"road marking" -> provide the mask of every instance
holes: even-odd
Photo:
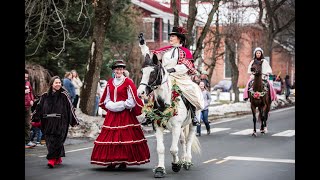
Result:
[[[218,131],[223,131],[231,129],[232,128],[211,128],[210,131],[211,133],[220,132]]]
[[[240,117],[230,119],[224,120],[217,122],[211,123],[209,123],[214,125],[223,123],[233,121],[240,119],[242,119],[246,118],[250,116],[253,116],[251,115],[245,115],[245,116],[238,118]],[[283,109],[271,111],[269,112],[272,113],[281,112],[287,110],[296,108],[295,107],[295,106],[293,107],[283,108]],[[68,151],[64,153],[66,153],[79,151],[93,148],[93,146],[91,147],[84,148]],[[145,136],[147,138],[153,137],[156,135],[154,134]],[[252,133],[252,129],[248,129],[250,130],[250,133],[244,135],[247,135]],[[37,156],[40,157],[46,157],[46,155],[41,155],[43,156]],[[225,129],[229,129],[231,128],[227,128]],[[236,133],[232,133],[230,134],[234,134]],[[221,162],[219,161],[220,162],[215,162],[217,163]],[[225,161],[223,160],[222,160],[223,162]],[[215,128],[210,128],[213,129]],[[219,128],[222,129],[224,128]],[[245,129],[244,131],[246,131]]]
[[[255,161],[272,162],[289,163],[295,163],[295,160],[293,159],[283,159],[267,158],[251,157],[234,156],[229,156],[223,159],[228,160],[238,160],[251,161]]]
[[[212,159],[204,162],[202,163],[207,163],[212,162],[218,159]]]
[[[145,136],[146,138],[153,137],[156,135],[154,134]]]
[[[253,133],[253,129],[247,129],[233,133],[229,133],[231,134],[236,135],[248,135]]]
[[[295,135],[295,130],[288,130],[281,132],[271,135],[274,136],[283,136],[290,137]]]
[[[91,147],[89,147],[77,149],[64,152],[67,153],[74,152],[84,150],[93,148],[93,146]],[[46,155],[41,155],[43,156],[37,156],[40,157],[46,157]]]
[[[216,164],[220,164],[224,162],[228,161],[228,159],[226,159],[216,162]]]

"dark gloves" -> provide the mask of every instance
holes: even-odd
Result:
[[[143,45],[145,42],[143,35],[143,33],[140,33],[139,36],[138,35],[140,45]]]
[[[166,71],[169,73],[175,72],[177,71],[173,68],[171,68]]]

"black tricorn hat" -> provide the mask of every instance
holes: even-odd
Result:
[[[185,34],[187,34],[187,31],[182,27],[178,27],[174,26],[172,29],[172,31],[168,34],[171,35],[177,35],[178,37],[185,38]]]
[[[125,62],[122,60],[115,60],[112,66],[112,69],[114,69],[118,67],[122,67],[125,68],[126,66]]]

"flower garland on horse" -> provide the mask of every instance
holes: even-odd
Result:
[[[175,81],[173,81],[173,83],[171,93],[172,93],[171,100],[171,104],[167,104],[165,110],[162,112],[157,109],[155,109],[153,108],[154,104],[154,98],[149,98],[148,103],[144,105],[143,109],[142,109],[145,114],[145,116],[151,120],[153,125],[156,124],[165,128],[168,121],[171,117],[178,115],[177,110],[178,103],[181,99],[178,97],[181,96],[182,92],[178,85],[177,85]]]

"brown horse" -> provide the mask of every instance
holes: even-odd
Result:
[[[253,121],[254,125],[253,132],[252,136],[257,136],[256,131],[256,108],[258,108],[259,112],[259,119],[261,123],[260,131],[262,134],[267,133],[267,121],[271,105],[272,100],[271,102],[270,88],[267,80],[263,80],[262,77],[262,61],[255,60],[252,65],[251,70],[251,71],[254,75],[254,80],[250,82],[249,87],[249,95],[251,104],[251,108],[253,116]]]

